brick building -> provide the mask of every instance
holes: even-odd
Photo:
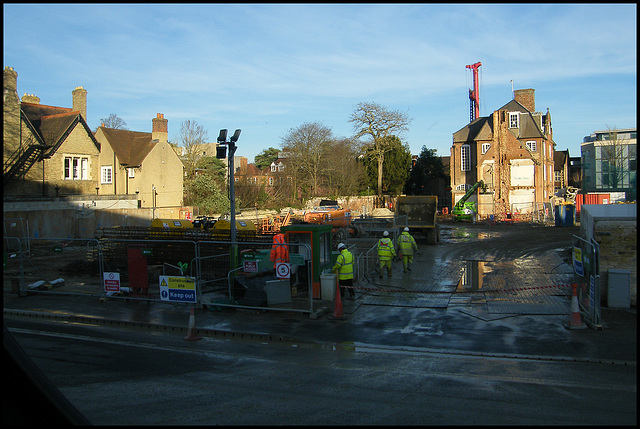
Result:
[[[489,116],[477,118],[453,134],[453,144],[451,149],[450,168],[452,204],[456,203],[476,182],[482,180],[485,185],[484,189],[480,189],[469,199],[478,203],[479,218],[484,218],[492,214],[500,218],[512,213],[519,213],[525,217],[540,209],[542,203],[548,203],[554,192],[554,148],[553,135],[549,110],[544,114],[535,110],[535,89],[523,89],[514,91],[514,98]]]

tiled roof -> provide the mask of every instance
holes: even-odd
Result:
[[[141,166],[142,162],[157,143],[152,141],[152,134],[148,133],[102,127],[100,127],[116,155],[121,165],[132,167]]]
[[[49,156],[53,155],[75,126],[79,124],[84,127],[88,135],[99,150],[100,146],[95,139],[91,131],[79,112],[72,109],[46,105],[23,102],[21,104],[21,111],[32,127],[47,146],[51,147],[45,156]]]
[[[493,115],[488,115],[490,116],[477,118],[461,129],[453,134],[453,143],[461,143],[487,140],[491,140],[493,133]],[[520,120],[518,137],[521,139],[532,138],[540,138],[544,136],[532,114],[517,101],[512,100],[497,110],[505,110],[509,112],[520,112]]]
[[[72,109],[45,105],[41,104],[37,104],[25,102],[21,102],[21,108],[24,113],[31,123],[35,123],[40,120],[43,116],[49,116],[61,114],[68,113],[72,112]]]
[[[569,156],[568,151],[555,151],[553,155],[554,155],[554,170],[562,170],[563,167],[568,161]]]
[[[477,118],[466,126],[453,134],[453,141],[454,143],[478,141],[483,140],[491,140],[493,132],[493,115]]]

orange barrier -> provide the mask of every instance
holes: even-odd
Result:
[[[196,341],[202,339],[196,335],[195,323],[195,319],[194,308],[191,308],[188,327],[188,332],[186,337],[184,337],[184,340],[191,341]]]
[[[568,329],[584,329],[588,327],[583,323],[580,313],[578,300],[577,295],[577,284],[572,284],[573,294],[571,304],[571,314],[568,325]]]
[[[334,305],[334,309],[332,317],[332,319],[343,319],[343,311],[341,297],[338,277],[337,276],[336,283],[336,291]]]

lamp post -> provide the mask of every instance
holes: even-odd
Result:
[[[217,139],[218,144],[227,145],[228,149],[229,186],[230,202],[230,260],[232,270],[236,268],[238,263],[237,259],[238,255],[238,248],[236,240],[235,202],[234,171],[234,155],[237,148],[235,143],[236,143],[241,132],[241,129],[237,129],[227,142],[227,129],[222,129]]]

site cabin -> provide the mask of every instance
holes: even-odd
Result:
[[[425,237],[428,243],[434,245],[440,241],[440,229],[437,223],[437,196],[399,196],[396,201],[395,218],[395,223],[401,232],[404,227],[408,226],[411,233],[414,237],[419,234]]]

